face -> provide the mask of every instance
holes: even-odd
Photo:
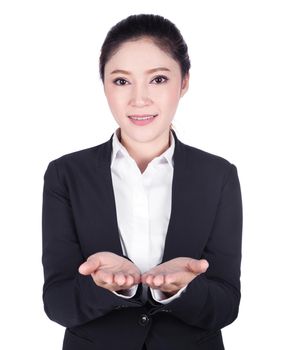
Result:
[[[138,142],[152,142],[167,135],[168,138],[170,125],[174,117],[178,104],[180,98],[184,95],[188,88],[188,76],[182,81],[179,63],[155,45],[151,39],[147,38],[143,38],[133,42],[126,42],[120,46],[119,50],[115,53],[105,65],[104,86],[104,90],[109,106],[114,117],[121,129],[121,135]],[[150,119],[147,123],[142,121],[134,121],[129,118],[130,115],[158,115]]]

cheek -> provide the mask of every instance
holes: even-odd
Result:
[[[166,112],[167,111],[170,113],[174,110],[176,109],[179,99],[178,89],[175,87],[166,90],[160,97],[161,108]]]
[[[124,106],[125,102],[125,96],[120,92],[116,90],[110,89],[106,89],[105,93],[109,104],[112,110],[118,110],[122,108]]]

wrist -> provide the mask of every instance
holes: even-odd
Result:
[[[166,298],[169,298],[175,294],[176,294],[177,291],[173,292],[166,292],[162,291]]]

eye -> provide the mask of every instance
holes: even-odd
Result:
[[[116,82],[118,81],[123,82],[121,81],[126,82],[126,80],[122,78],[118,78],[113,81],[113,82],[115,85],[122,86],[126,84],[120,84],[122,83],[118,84]]]
[[[153,80],[157,82],[157,80],[161,81],[159,80],[164,79],[166,83],[169,79],[165,76],[161,75],[158,76],[153,79]],[[159,85],[161,83],[158,82],[157,84]]]
[[[165,76],[161,75],[157,76],[151,81],[156,81],[156,85],[160,85],[161,83],[166,82],[170,79]],[[123,78],[116,78],[113,82],[115,85],[122,86],[126,85],[126,80]],[[164,81],[160,81],[162,80],[164,79]]]

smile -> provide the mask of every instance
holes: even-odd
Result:
[[[145,120],[153,118],[157,116],[158,115],[147,115],[143,116],[127,116],[131,119],[136,120]]]

